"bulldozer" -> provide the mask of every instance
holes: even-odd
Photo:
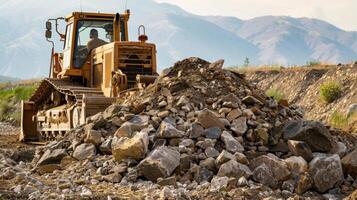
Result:
[[[45,34],[46,40],[52,44],[49,77],[42,80],[34,93],[29,100],[22,102],[20,141],[29,142],[39,142],[55,140],[58,135],[63,136],[72,129],[82,125],[86,122],[87,117],[94,115],[104,110],[110,105],[115,102],[127,91],[143,88],[154,81],[157,77],[156,54],[156,45],[147,42],[148,37],[145,33],[145,27],[142,25],[138,27],[138,41],[129,41],[128,24],[131,10],[127,10],[122,14],[114,14],[79,12],[74,12],[66,17],[60,17],[46,21],[46,30]],[[51,36],[54,29],[58,35],[59,40],[63,43],[63,52],[55,52],[55,46]],[[92,40],[100,41],[100,44],[89,49],[89,43],[96,44]],[[61,23],[65,25],[65,33],[59,31]],[[55,28],[52,27],[55,22]]]

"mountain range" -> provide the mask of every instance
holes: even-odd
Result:
[[[226,66],[238,66],[243,64],[247,57],[252,65],[272,64],[287,65],[299,65],[304,64],[308,61],[316,60],[329,63],[350,62],[357,59],[357,32],[348,32],[326,22],[317,19],[303,18],[295,18],[284,16],[264,16],[247,20],[242,20],[234,17],[218,16],[199,16],[188,12],[177,6],[165,3],[159,3],[153,0],[129,0],[126,7],[131,9],[131,19],[129,23],[131,40],[137,40],[137,27],[143,23],[146,27],[149,41],[157,45],[158,53],[158,64],[159,70],[170,66],[176,61],[185,57],[196,56],[212,61],[222,58],[226,60]],[[44,24],[47,19],[60,16],[65,16],[74,11],[111,12],[124,12],[126,4],[119,0],[109,0],[103,1],[89,0],[83,1],[82,7],[78,1],[68,0],[62,0],[60,4],[56,1],[50,0],[0,0],[0,28],[1,32],[0,39],[0,74],[24,79],[29,78],[46,76],[48,72],[50,49],[51,45],[44,40]],[[56,40],[56,48],[59,52],[62,46],[60,42]]]

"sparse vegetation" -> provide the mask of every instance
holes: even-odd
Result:
[[[346,114],[339,112],[335,112],[331,115],[330,120],[330,124],[335,127],[346,131],[350,131],[356,128],[357,122],[357,112],[354,113],[348,116]]]
[[[11,120],[15,122],[15,123],[19,123],[21,115],[20,114],[20,104],[21,100],[25,100],[29,99],[29,98],[36,88],[36,84],[30,84],[26,85],[21,85],[15,86],[8,88],[9,87],[4,87],[0,89],[0,121],[7,120]]]
[[[320,88],[320,95],[323,101],[327,102],[325,103],[330,103],[337,99],[340,95],[342,92],[342,86],[338,83],[334,81],[330,81],[332,82],[327,82],[321,85]]]
[[[306,64],[307,67],[320,66],[321,64],[321,62],[317,60],[311,60],[313,61],[308,61]]]
[[[284,98],[284,94],[280,91],[278,89],[272,88],[266,91],[266,95],[273,98],[278,102],[280,101]]]
[[[250,63],[250,61],[248,57],[246,57],[244,61],[243,67],[248,67]]]

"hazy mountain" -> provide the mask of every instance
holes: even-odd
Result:
[[[357,34],[353,32],[345,32],[323,21],[303,18],[299,19],[283,17],[262,17],[249,20],[242,20],[232,17],[202,16],[193,15],[178,7],[168,4],[158,3],[153,0],[130,0],[126,7],[131,9],[130,32],[131,40],[137,40],[137,28],[141,23],[146,26],[149,41],[157,44],[158,54],[158,62],[159,70],[169,66],[179,59],[191,56],[198,56],[210,60],[214,60],[222,58],[226,59],[226,65],[241,65],[247,56],[253,64],[267,64],[271,63],[288,64],[299,64],[315,59],[332,62],[347,62],[357,57]],[[46,76],[48,72],[50,49],[51,45],[44,40],[44,23],[49,18],[68,15],[73,11],[81,11],[80,1],[64,0],[60,2],[52,0],[0,0],[0,74],[3,75],[27,78]],[[122,0],[109,0],[103,1],[87,0],[82,3],[82,11],[105,12],[123,12],[125,5]],[[62,43],[56,40],[56,49],[61,51]]]
[[[19,79],[11,77],[3,76],[0,75],[0,83],[12,82],[16,81],[20,80]]]
[[[287,65],[298,64],[304,64],[310,60],[318,60],[324,62],[334,63],[341,62],[349,62],[357,58],[356,50],[357,44],[357,33],[344,31],[326,22],[317,19],[301,18],[295,18],[279,16],[265,16],[243,21],[236,19],[221,17],[218,18],[210,17],[206,19],[218,25],[222,28],[237,35],[249,41],[255,45],[260,49],[259,58],[259,63],[271,64],[274,63]]]

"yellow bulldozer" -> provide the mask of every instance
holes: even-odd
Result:
[[[156,55],[156,45],[147,42],[148,38],[145,34],[145,26],[138,27],[138,41],[129,41],[128,32],[128,22],[131,10],[126,10],[124,14],[115,14],[93,13],[75,12],[64,18],[49,19],[46,23],[46,40],[52,44],[52,48],[49,77],[41,81],[37,89],[27,102],[22,102],[21,126],[20,141],[48,141],[53,140],[59,135],[63,135],[70,130],[85,123],[86,118],[102,111],[114,102],[126,91],[137,88],[141,88],[153,82],[157,76]],[[55,23],[55,30],[63,44],[63,51],[59,53],[55,52],[52,37],[52,23]],[[61,22],[66,24],[66,33],[60,33],[59,26]]]

